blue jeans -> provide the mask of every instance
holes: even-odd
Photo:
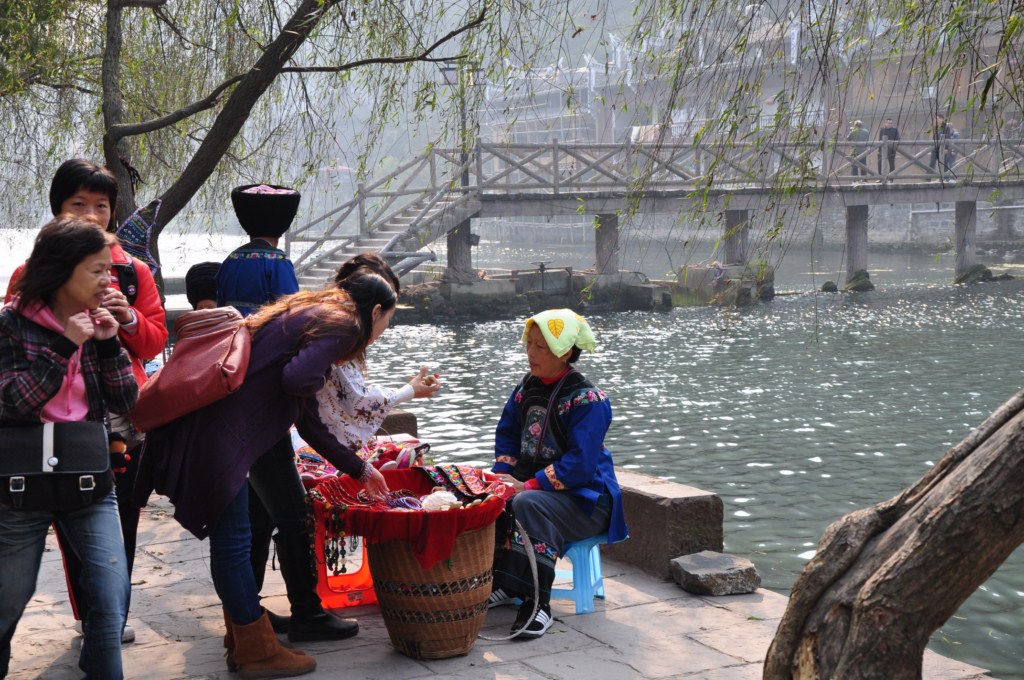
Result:
[[[232,621],[239,625],[248,625],[263,616],[250,560],[251,532],[249,520],[248,484],[243,483],[239,492],[227,506],[211,529],[209,535],[211,559],[211,575],[216,592]]]
[[[294,451],[289,437],[276,443],[255,462],[249,473],[249,484],[244,484],[236,496],[224,511],[210,530],[211,573],[216,591],[234,623],[245,626],[261,617],[262,610],[250,560],[252,533],[249,515],[249,485],[258,494],[280,534],[306,533],[306,509],[305,492],[294,463]],[[290,600],[293,596],[301,596],[300,610],[312,613],[321,612],[319,599],[311,588],[309,592],[298,594],[289,591]],[[308,556],[302,566],[308,569]]]
[[[14,511],[0,506],[0,679],[8,674],[12,639],[25,607],[34,593],[48,528],[52,522],[59,526],[82,563],[82,584],[92,606],[83,624],[84,636],[79,665],[93,680],[117,680],[122,679],[121,638],[130,601],[130,584],[115,495],[112,491],[100,501],[76,511],[55,513],[44,511],[32,512]]]

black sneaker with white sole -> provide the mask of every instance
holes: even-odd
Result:
[[[540,638],[552,626],[553,622],[549,604],[543,604],[537,607],[536,613],[530,618],[534,606],[532,600],[525,600],[521,606],[516,620],[510,631],[514,634],[522,630],[518,638]]]
[[[493,590],[488,600],[488,609],[497,607],[514,605],[516,601],[515,597],[510,595],[502,589],[498,588],[499,589]]]

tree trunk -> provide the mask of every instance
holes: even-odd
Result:
[[[339,0],[302,0],[290,19],[252,67],[236,85],[191,159],[178,178],[160,197],[162,203],[153,228],[154,247],[161,231],[189,202],[213,173],[248,119],[253,108],[326,14]],[[108,11],[107,35],[108,45],[104,60],[105,129],[122,122],[121,98],[116,83],[121,43],[121,16],[118,2],[111,2]],[[135,208],[135,198],[126,170],[118,160],[118,155],[125,155],[127,146],[123,137],[116,137],[108,133],[104,138],[104,154],[106,162],[118,178],[122,197],[119,201],[119,217],[124,220]],[[146,210],[153,210],[153,203]]]
[[[1024,473],[1024,394],[1021,390],[959,444],[951,449],[928,474],[896,498],[842,517],[825,530],[817,552],[797,580],[765,662],[764,679],[863,679],[896,680],[921,677],[923,653],[930,637],[1024,540],[1024,487],[1019,483]]]
[[[447,234],[447,267],[445,280],[452,283],[470,284],[479,280],[472,265],[471,220],[467,218]]]

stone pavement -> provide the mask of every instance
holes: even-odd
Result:
[[[639,570],[604,559],[606,598],[591,615],[576,615],[570,600],[553,600],[554,627],[542,639],[525,642],[478,642],[467,656],[435,661],[416,661],[393,651],[376,605],[340,610],[359,619],[362,630],[356,638],[336,643],[310,643],[302,647],[317,658],[318,668],[309,678],[414,680],[441,677],[465,680],[488,678],[515,680],[685,678],[748,680],[761,679],[761,663],[785,607],[786,597],[762,589],[753,594],[715,598],[695,596]],[[124,647],[126,679],[238,678],[227,672],[222,655],[223,616],[209,577],[208,544],[190,537],[172,518],[167,500],[154,497],[142,518],[133,581],[133,600],[129,621],[137,632],[137,641]],[[37,591],[19,625],[13,644],[10,679],[76,680],[82,677],[76,666],[80,638],[75,634],[58,552],[51,535],[44,558]],[[923,676],[929,680],[971,680],[991,677],[982,669],[927,652]],[[268,571],[265,605],[281,614],[287,611],[283,585],[278,571]],[[507,634],[514,616],[513,608],[491,610],[482,633],[495,637]]]

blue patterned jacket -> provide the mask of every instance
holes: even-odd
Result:
[[[623,540],[628,536],[620,491],[610,451],[604,445],[604,439],[612,420],[612,409],[605,393],[592,385],[583,375],[574,370],[565,379],[552,405],[552,418],[545,428],[545,418],[549,401],[557,384],[546,385],[539,379],[529,375],[517,386],[505,405],[496,432],[494,473],[510,474],[523,481],[533,476],[544,490],[569,493],[577,497],[582,508],[590,513],[603,493],[608,493],[613,501],[608,535],[611,542]]]

